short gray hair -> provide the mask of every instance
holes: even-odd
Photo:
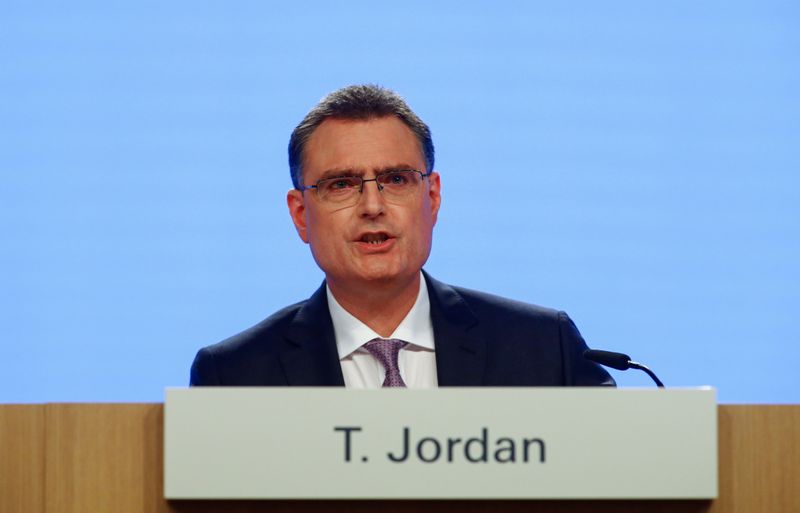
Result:
[[[432,171],[434,166],[434,147],[429,127],[413,112],[404,99],[392,90],[377,85],[368,84],[364,85],[353,85],[342,88],[327,95],[308,113],[292,132],[288,149],[291,178],[295,189],[301,186],[305,145],[318,126],[328,118],[352,120],[367,120],[395,115],[412,131],[418,140],[425,160],[427,173]]]

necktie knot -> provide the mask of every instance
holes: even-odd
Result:
[[[388,339],[376,338],[366,343],[363,347],[375,357],[379,361],[386,371],[386,376],[381,387],[407,387],[399,373],[398,357],[400,349],[406,345],[405,341],[397,339]]]

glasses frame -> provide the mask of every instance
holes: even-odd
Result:
[[[360,186],[358,190],[359,194],[363,193],[364,184],[368,182],[375,182],[379,192],[382,192],[384,187],[379,181],[381,177],[399,172],[414,172],[420,174],[422,181],[433,173],[433,170],[424,172],[414,169],[395,169],[378,173],[373,179],[366,179],[360,176],[354,175],[346,175],[320,179],[313,185],[300,185],[297,189],[302,192],[306,190],[313,189],[317,190],[317,194],[319,198],[319,184],[326,181],[341,179],[356,179],[360,180]]]

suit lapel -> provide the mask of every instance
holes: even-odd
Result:
[[[344,386],[344,381],[339,360],[333,327],[327,303],[326,286],[325,281],[297,313],[285,332],[285,342],[279,357],[287,379],[287,384],[291,386]]]
[[[473,329],[478,323],[477,318],[461,296],[454,288],[435,280],[423,271],[428,288],[435,344],[438,386],[479,386],[483,384],[486,362],[486,341],[475,333]]]
[[[423,271],[429,292],[430,311],[434,332],[438,385],[443,386],[479,386],[483,384],[486,361],[486,341],[474,332],[473,328],[478,324],[477,318],[458,292],[450,286],[433,279]],[[285,332],[284,346],[279,357],[289,386],[345,386],[339,360],[333,327],[328,308],[325,282],[321,286],[297,313]]]

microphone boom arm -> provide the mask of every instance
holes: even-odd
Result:
[[[660,380],[655,374],[654,372],[650,370],[647,366],[633,361],[628,362],[630,368],[641,370],[647,373],[652,379],[659,388],[665,388],[664,384]]]

